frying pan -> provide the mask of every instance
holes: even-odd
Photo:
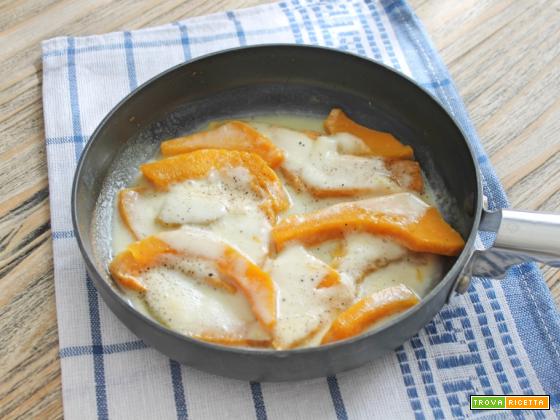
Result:
[[[454,120],[431,95],[406,77],[382,65],[354,55],[334,50],[308,46],[270,45],[236,49],[209,55],[175,67],[150,80],[130,94],[109,113],[94,132],[79,161],[72,190],[72,216],[78,243],[89,275],[103,299],[122,322],[146,343],[173,359],[205,371],[234,378],[258,381],[276,381],[297,380],[329,375],[359,366],[399,346],[430,321],[453,293],[466,290],[472,276],[502,277],[509,266],[532,259],[560,267],[560,216],[502,210],[491,214],[485,210],[478,164],[466,138]],[[111,227],[116,192],[134,179],[139,164],[155,155],[161,141],[193,131],[212,120],[266,114],[306,115],[324,118],[332,107],[340,107],[354,120],[364,125],[392,133],[405,144],[410,144],[436,193],[436,200],[445,217],[464,237],[466,245],[459,257],[446,259],[446,275],[419,304],[382,326],[364,335],[320,347],[283,351],[234,348],[195,340],[169,330],[136,310],[123,296],[108,275],[107,267],[111,257]],[[474,242],[480,229],[496,232],[493,246],[485,251]]]

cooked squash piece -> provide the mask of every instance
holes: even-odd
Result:
[[[341,281],[339,273],[335,270],[329,267],[328,266],[328,271],[327,273],[318,284],[316,288],[320,289],[321,288],[331,287],[340,283]]]
[[[386,162],[386,166],[395,182],[402,188],[422,193],[424,189],[424,184],[420,166],[418,162],[410,160],[391,160]]]
[[[134,207],[139,197],[140,191],[136,188],[126,188],[119,191],[117,200],[118,200],[117,206],[121,217],[125,225],[133,235],[135,239],[139,239],[143,236],[139,232],[132,220],[131,213],[131,207]]]
[[[323,135],[321,132],[312,130],[303,130],[303,133],[309,137],[310,139],[314,140]]]
[[[116,256],[110,264],[109,269],[115,280],[125,287],[138,291],[146,291],[146,287],[142,280],[142,276],[148,269],[164,264],[166,255],[173,255],[187,258],[192,257],[214,261],[221,280],[230,283],[244,294],[249,302],[255,315],[265,328],[269,330],[273,327],[276,315],[275,290],[269,275],[262,270],[242,254],[209,232],[199,229],[186,226],[174,231],[164,232],[156,236],[151,236],[130,245],[127,249]]]
[[[270,215],[274,215],[290,206],[289,199],[277,175],[259,155],[252,153],[219,149],[202,149],[192,152],[183,154],[144,164],[140,166],[140,170],[147,179],[158,188],[165,189],[171,184],[190,179],[197,179],[205,177],[213,170],[221,171],[241,167],[246,169],[252,176],[251,182],[253,189],[263,195],[263,210]]]
[[[429,206],[411,193],[401,193],[353,202],[337,204],[331,207],[307,214],[290,216],[278,223],[272,230],[272,239],[277,250],[281,250],[287,242],[298,241],[306,245],[312,245],[327,240],[343,237],[347,232],[360,231],[389,237],[412,251],[432,253],[451,256],[458,255],[464,246],[464,242],[459,233],[446,223],[437,209]]]
[[[139,187],[135,188],[126,188],[120,191],[117,198],[117,208],[125,226],[130,232],[134,238],[138,240],[158,232],[161,230],[161,226],[158,222],[158,213],[164,198],[155,191],[146,187]]]
[[[397,140],[393,135],[365,127],[353,121],[340,109],[334,108],[330,113],[324,123],[325,128],[328,133],[332,134],[344,132],[349,133],[363,140],[371,150],[374,155],[394,159],[413,159],[413,150],[410,146],[404,145]]]
[[[150,236],[142,240],[131,244],[126,250],[118,254],[112,261],[109,267],[110,272],[115,280],[124,287],[137,291],[143,292],[147,290],[139,277],[144,271],[157,264],[162,255],[176,253],[167,243],[154,236]]]
[[[226,246],[223,255],[217,262],[217,266],[221,274],[232,280],[235,285],[243,292],[250,303],[254,313],[264,326],[269,330],[274,326],[276,319],[276,295],[274,285],[268,273],[267,273],[243,256],[232,247]]]
[[[161,151],[164,156],[169,156],[181,154],[203,149],[222,149],[243,151],[256,153],[264,159],[271,167],[275,167],[281,164],[283,160],[283,154],[281,150],[274,145],[271,141],[249,125],[240,121],[230,121],[223,124],[205,131],[198,132],[193,134],[165,141],[161,145]]]
[[[389,316],[398,314],[417,304],[419,300],[415,293],[403,285],[386,288],[363,299],[354,304],[339,315],[334,321],[322,340],[321,344],[326,344],[346,339],[360,334],[381,320]]]
[[[221,337],[217,337],[207,334],[202,335],[190,335],[190,337],[199,340],[222,345],[236,347],[242,346],[246,347],[263,348],[267,348],[271,346],[271,340],[261,340],[251,339],[236,337],[231,337],[225,336]]]

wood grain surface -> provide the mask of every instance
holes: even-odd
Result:
[[[59,35],[84,35],[156,25],[197,15],[260,4],[260,0],[0,0],[0,106],[0,418],[62,418],[62,407],[48,201],[48,189],[42,113],[40,41]],[[560,42],[560,1],[476,0],[412,0],[411,3],[424,23],[448,66],[493,163],[507,190],[513,207],[560,212]],[[546,269],[545,274],[557,303],[560,303],[560,279],[557,271]]]

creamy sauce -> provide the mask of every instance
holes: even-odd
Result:
[[[152,268],[142,276],[147,288],[145,293],[123,290],[135,307],[172,329],[187,335],[263,340],[271,338],[256,319],[246,298],[241,292],[223,289],[207,279],[219,277],[215,266],[207,261],[217,259],[224,249],[224,243],[233,247],[270,274],[276,288],[277,319],[274,329],[274,346],[281,349],[317,345],[335,316],[358,299],[387,287],[404,284],[422,298],[440,278],[442,271],[441,256],[414,254],[389,239],[361,233],[348,233],[343,239],[328,241],[306,249],[295,242],[276,256],[270,246],[270,221],[260,207],[262,199],[251,187],[252,176],[242,167],[224,172],[212,172],[205,178],[178,183],[163,191],[157,191],[140,178],[135,186],[140,186],[139,193],[128,209],[132,227],[140,238],[157,234],[175,249],[191,254],[191,260],[170,259],[166,264]],[[360,139],[348,134],[321,136],[313,140],[307,135],[293,130],[322,130],[322,121],[308,118],[260,117],[248,121],[285,152],[284,169],[298,176],[310,189],[331,190],[346,188],[360,190],[359,195],[319,198],[306,190],[299,190],[288,184],[281,170],[276,171],[290,197],[291,207],[280,215],[280,219],[295,214],[312,212],[334,205],[345,206],[347,201],[360,200],[366,207],[416,220],[433,201],[428,184],[418,200],[403,206],[397,195],[370,202],[369,198],[388,193],[402,191],[389,175],[382,160],[362,157],[368,150]],[[135,239],[118,214],[113,220],[113,251],[115,255],[123,250]],[[340,273],[339,283],[330,287],[316,287],[333,267]],[[199,232],[208,232],[201,242]]]

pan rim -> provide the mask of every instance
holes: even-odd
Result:
[[[286,358],[291,356],[321,352],[348,346],[354,343],[365,340],[388,329],[413,316],[432,301],[449,282],[456,282],[459,274],[467,263],[473,251],[482,213],[482,185],[479,165],[472,146],[460,124],[443,106],[436,97],[405,74],[377,61],[349,52],[327,47],[285,43],[264,44],[231,48],[203,55],[192,60],[178,64],[154,76],[129,93],[112,108],[99,123],[88,140],[76,165],[71,192],[71,217],[77,243],[88,273],[95,278],[94,285],[102,287],[104,292],[111,294],[120,307],[144,323],[164,334],[208,350],[221,351],[245,356]],[[476,183],[476,191],[473,223],[463,250],[441,280],[418,304],[370,331],[347,339],[324,345],[286,350],[261,349],[227,346],[195,339],[165,327],[142,313],[125,300],[104,278],[97,268],[85,247],[81,232],[78,226],[77,193],[79,181],[83,176],[83,167],[88,158],[89,151],[107,122],[130,100],[135,97],[152,84],[177,72],[188,66],[217,56],[233,54],[250,50],[271,49],[275,48],[298,49],[306,49],[338,55],[367,62],[399,77],[429,98],[450,120],[460,133],[475,171]],[[450,294],[455,289],[452,285]]]

